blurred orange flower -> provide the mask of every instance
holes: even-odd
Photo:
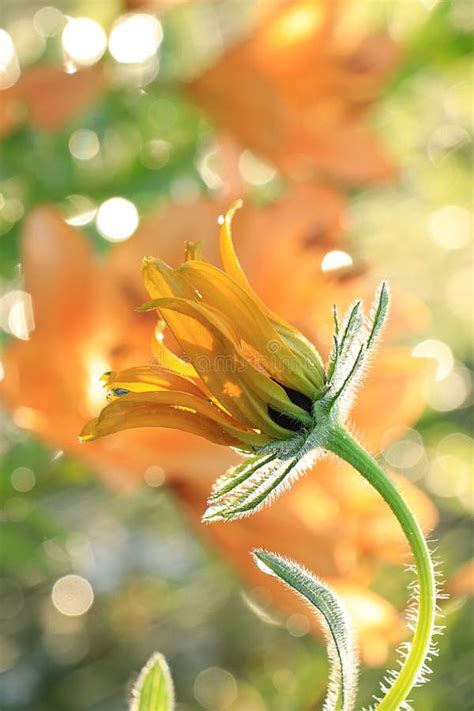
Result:
[[[145,299],[138,268],[144,254],[154,252],[170,263],[178,262],[185,239],[205,239],[209,257],[216,255],[215,220],[229,202],[206,198],[191,204],[170,205],[150,216],[128,242],[112,247],[107,259],[99,263],[85,237],[64,223],[62,216],[51,207],[38,208],[26,221],[22,242],[25,289],[32,294],[36,327],[29,340],[10,342],[4,357],[5,376],[0,391],[18,425],[26,427],[51,446],[84,459],[112,484],[122,488],[141,481],[150,467],[162,467],[168,482],[192,521],[251,587],[255,587],[285,614],[306,613],[305,608],[296,608],[294,597],[270,578],[263,582],[248,553],[252,547],[270,547],[301,562],[336,586],[355,614],[365,661],[382,662],[390,644],[399,640],[403,628],[394,608],[374,593],[365,591],[379,562],[399,564],[407,548],[388,508],[350,467],[324,461],[272,507],[247,520],[204,527],[199,523],[213,479],[237,459],[235,453],[187,433],[172,430],[148,429],[128,431],[81,446],[76,438],[85,420],[96,413],[105,400],[99,379],[104,371],[127,368],[148,352],[156,317],[132,310]],[[336,301],[344,308],[356,295],[372,293],[375,279],[343,269],[324,273],[320,264],[327,253],[339,245],[343,200],[334,190],[313,186],[299,186],[276,204],[263,208],[245,205],[235,222],[235,241],[251,282],[270,307],[281,312],[324,352],[331,346],[325,340],[331,318],[327,304]],[[383,349],[354,410],[354,421],[369,448],[379,450],[382,437],[389,438],[391,426],[412,424],[422,412],[427,369],[424,361],[411,358],[407,350],[390,344],[402,332],[422,326],[426,313],[416,301],[394,294],[394,312]],[[400,483],[426,531],[437,521],[434,508],[421,492],[405,481]],[[286,274],[295,275],[287,284]]]
[[[103,71],[100,67],[92,67],[68,75],[62,68],[50,67],[36,67],[25,72],[14,86],[3,91],[0,106],[0,136],[8,134],[24,121],[28,120],[30,124],[44,131],[54,131],[72,119],[97,99],[103,91],[105,82]]]
[[[451,599],[457,600],[474,595],[474,560],[470,560],[462,565],[451,575],[446,584],[446,589]]]
[[[386,179],[393,175],[394,169],[372,132],[361,120],[399,60],[399,50],[387,34],[359,34],[352,21],[350,33],[341,20],[340,3],[329,0],[296,0],[278,4],[276,9],[266,13],[255,32],[248,38],[227,50],[218,62],[188,84],[188,92],[192,99],[205,110],[220,128],[233,134],[243,146],[249,148],[295,178],[306,179],[317,173],[352,183],[361,183]]]

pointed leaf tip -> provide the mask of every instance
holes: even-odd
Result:
[[[339,416],[344,420],[347,416],[372,355],[379,341],[386,322],[390,303],[389,287],[387,281],[382,281],[377,289],[374,301],[368,317],[364,317],[361,301],[357,301],[347,312],[344,318],[342,330],[335,321],[334,345],[330,355],[327,373],[329,387],[324,399],[330,409],[338,402]]]
[[[356,700],[358,669],[358,658],[348,617],[341,601],[332,589],[296,563],[271,552],[256,548],[252,553],[256,566],[266,574],[275,576],[312,606],[323,623],[328,641],[328,654],[331,665],[331,670],[327,696],[322,711],[352,711]]]
[[[288,440],[268,445],[255,455],[248,456],[240,465],[231,468],[215,482],[208,503],[208,507],[202,520],[208,522],[239,519],[251,515],[269,504],[291,486],[322,453],[315,443],[310,453],[306,451],[304,437],[296,435]]]
[[[132,693],[132,698],[129,711],[173,711],[175,707],[174,692],[173,684],[168,665],[163,655],[159,653],[155,653],[149,660],[141,671]]]
[[[378,340],[385,325],[388,313],[390,302],[390,294],[388,284],[388,282],[384,280],[380,284],[376,292],[376,294],[370,315],[372,323],[366,345],[366,350],[370,350]]]

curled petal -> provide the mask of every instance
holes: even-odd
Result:
[[[278,432],[277,425],[273,425],[262,403],[257,401],[244,386],[239,374],[235,348],[230,349],[220,336],[220,330],[195,320],[195,310],[191,312],[191,304],[196,295],[195,290],[173,274],[173,270],[159,260],[149,259],[144,261],[143,274],[145,285],[153,301],[141,308],[143,311],[160,307],[160,313],[180,345],[205,384],[226,410],[238,420],[249,426],[255,426],[270,434],[282,437],[288,434],[283,430]],[[162,300],[168,297],[168,308],[164,308]],[[183,297],[188,300],[186,309],[183,304]],[[181,309],[175,308],[179,302]]]
[[[274,424],[267,414],[266,404],[252,394],[246,387],[241,377],[241,372],[246,366],[245,360],[238,357],[238,346],[231,344],[232,338],[229,325],[222,314],[210,324],[196,317],[196,313],[202,313],[202,307],[193,303],[197,296],[195,289],[167,265],[159,260],[145,259],[143,267],[143,275],[146,288],[153,300],[139,310],[160,309],[160,314],[168,326],[194,368],[212,394],[232,416],[249,426],[254,426],[280,438],[288,436],[288,432]],[[166,309],[164,299],[168,299]]]
[[[224,316],[216,310],[185,299],[155,299],[144,306],[143,310],[158,308],[167,322],[171,311],[174,334],[206,385],[213,394],[234,417],[277,437],[285,439],[291,435],[291,431],[277,425],[268,415],[267,404],[295,419],[307,424],[311,424],[311,417],[305,410],[292,402],[283,388],[276,383],[246,360]]]
[[[242,429],[228,416],[213,405],[187,393],[170,391],[147,393],[129,393],[115,400],[105,408],[98,417],[87,424],[80,436],[81,441],[87,441],[123,430],[141,427],[165,427],[178,429],[202,436],[215,443],[242,448],[250,448],[254,446],[262,446],[269,439],[254,431]]]
[[[186,392],[200,398],[205,397],[202,391],[189,379],[167,370],[161,368],[149,366],[139,366],[116,372],[111,372],[103,376],[103,382],[105,387],[109,389],[124,389],[135,393],[154,392],[152,391],[170,390]]]
[[[142,274],[145,286],[151,298],[154,299],[158,298],[175,297],[193,299],[197,297],[195,290],[189,285],[177,274],[177,270],[173,269],[164,262],[158,259],[152,258],[146,258],[143,262]]]
[[[243,270],[235,251],[232,239],[231,225],[234,214],[242,205],[242,201],[238,199],[228,211],[222,221],[219,239],[220,253],[225,272],[246,291],[263,314],[265,314],[276,331],[288,347],[295,353],[299,355],[302,361],[306,362],[305,375],[316,388],[320,388],[324,382],[324,367],[320,355],[313,345],[296,329],[279,316],[271,311],[252,289]]]
[[[233,339],[237,348],[246,348],[246,356],[252,355],[257,367],[265,370],[279,382],[286,386],[312,396],[316,389],[301,371],[300,361],[269,321],[256,296],[251,291],[247,291],[226,274],[210,264],[194,261],[186,262],[177,270],[172,269],[159,260],[147,260],[144,266],[145,283],[150,294],[154,299],[173,296],[213,308],[218,303],[220,315],[220,328],[226,327],[228,337]],[[177,319],[175,314],[167,314],[167,323],[176,336]],[[238,332],[233,328],[233,324],[238,324]]]
[[[199,377],[195,369],[191,363],[183,360],[167,347],[164,342],[164,332],[166,325],[164,321],[159,321],[155,329],[152,339],[152,352],[158,366],[172,372],[185,377],[198,380],[196,385],[200,384]]]
[[[303,393],[309,397],[315,395],[316,389],[302,371],[302,364],[299,359],[283,340],[260,307],[251,292],[245,290],[228,275],[212,265],[195,261],[185,263],[178,271],[196,291],[204,304],[212,306],[217,304],[232,323],[238,324],[239,337],[257,353],[259,364],[276,380],[283,385]]]
[[[226,213],[224,217],[220,219],[221,223],[221,227],[219,235],[219,245],[221,258],[225,271],[243,288],[248,292],[252,292],[252,290],[235,251],[232,239],[232,231],[231,229],[233,217],[236,211],[242,207],[243,201],[239,198]]]

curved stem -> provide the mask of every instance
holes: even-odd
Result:
[[[419,588],[419,606],[416,627],[412,645],[397,678],[388,692],[376,708],[380,711],[396,711],[407,697],[421,671],[430,648],[430,641],[434,631],[436,607],[436,585],[433,565],[425,538],[413,514],[397,489],[373,457],[342,427],[336,426],[328,435],[326,448],[353,466],[378,492],[390,507],[398,520],[410,545],[415,561],[417,571]]]

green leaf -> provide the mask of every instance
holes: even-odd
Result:
[[[360,300],[350,308],[345,317],[342,337],[336,320],[336,333],[328,371],[328,379],[330,386],[321,402],[330,408],[337,402],[339,406],[340,414],[347,413],[369,363],[370,357],[379,340],[387,318],[390,300],[387,282],[382,282],[378,288],[369,316],[364,319]]]
[[[297,563],[273,553],[256,548],[253,552],[255,563],[264,573],[275,576],[308,602],[322,621],[328,641],[328,654],[331,666],[328,690],[323,711],[351,711],[354,707],[357,689],[358,669],[358,658],[347,613],[341,601],[333,590]]]
[[[354,346],[354,342],[356,341],[363,323],[362,301],[357,300],[344,317],[342,332],[338,333],[339,339],[339,357],[345,359],[350,353]]]
[[[295,480],[313,465],[322,452],[314,442],[310,447],[308,438],[303,435],[296,434],[291,438],[266,445],[255,455],[247,457],[242,464],[231,468],[215,482],[208,503],[208,507],[202,520],[208,522],[239,519],[250,515],[271,504],[274,499],[292,486]]]
[[[388,313],[390,300],[387,282],[383,281],[378,288],[372,308],[371,315],[372,327],[369,334],[366,345],[367,350],[371,349],[377,341],[385,324]]]
[[[349,308],[344,317],[342,328],[340,328],[335,307],[333,313],[335,327],[334,346],[329,357],[328,381],[332,383],[341,379],[340,373],[346,368],[349,361],[351,361],[351,354],[354,349],[363,327],[363,320],[362,303],[359,299]]]
[[[159,653],[155,653],[149,660],[145,666],[141,671],[132,693],[132,700],[130,706],[130,711],[172,711],[175,707],[173,683],[167,663],[164,657]]]

